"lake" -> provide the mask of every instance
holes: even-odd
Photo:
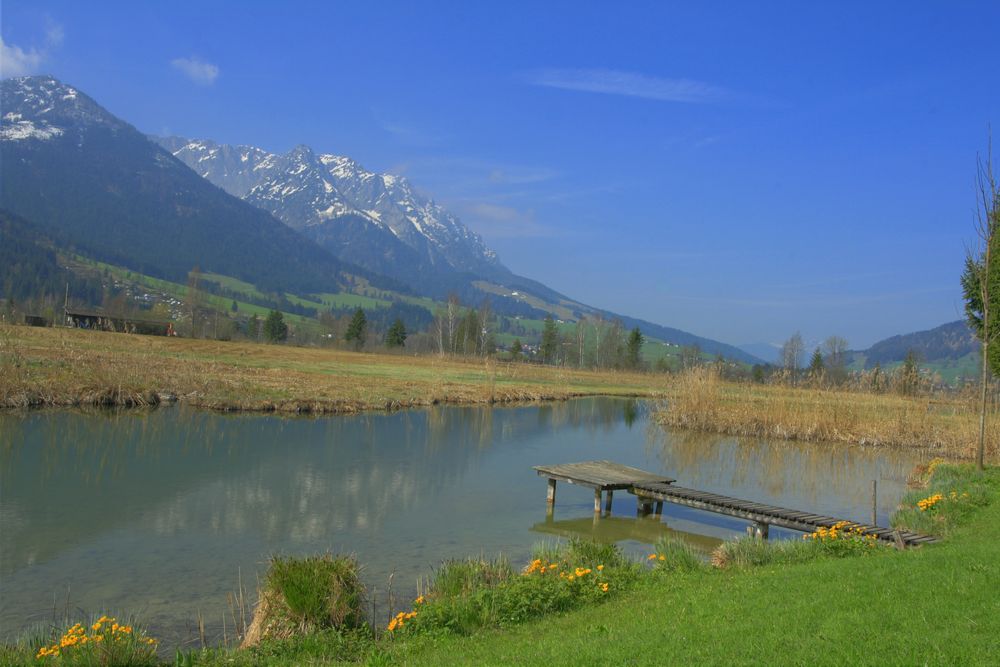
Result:
[[[879,480],[879,522],[884,525],[905,490],[905,477],[922,458],[913,453],[830,445],[752,440],[685,432],[666,432],[648,420],[649,405],[621,399],[595,398],[517,407],[443,407],[386,413],[294,419],[268,415],[225,415],[174,406],[148,411],[93,412],[47,411],[0,414],[0,636],[10,640],[28,628],[77,612],[131,614],[169,647],[196,640],[198,614],[202,615],[211,638],[220,639],[229,596],[243,583],[251,593],[271,554],[353,553],[364,566],[363,575],[380,618],[386,608],[390,578],[397,609],[413,595],[419,581],[445,559],[504,554],[518,567],[526,563],[534,543],[575,535],[618,541],[629,553],[643,554],[660,535],[676,535],[706,551],[746,529],[742,521],[667,504],[662,517],[636,518],[636,498],[624,492],[615,493],[613,515],[595,520],[591,490],[560,483],[554,517],[546,519],[545,482],[530,466],[606,458],[673,477],[682,485],[767,503],[861,521],[870,518],[870,480]],[[799,537],[797,533],[772,529],[772,538]]]

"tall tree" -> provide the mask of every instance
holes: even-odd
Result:
[[[480,328],[478,349],[483,356],[489,356],[495,354],[496,346],[494,336],[494,319],[489,297],[485,297],[482,302],[479,309],[479,318]]]
[[[586,324],[586,316],[581,314],[575,328],[577,348],[577,364],[579,368],[583,368],[585,361]]]
[[[386,347],[392,348],[397,347],[404,347],[407,336],[407,332],[404,324],[401,318],[397,318],[393,323],[387,332],[385,341]]]
[[[551,314],[548,314],[544,321],[542,336],[539,352],[543,363],[550,364],[555,362],[558,349],[558,331],[554,320]]]
[[[185,295],[185,299],[190,320],[191,329],[190,334],[192,338],[198,338],[201,334],[201,328],[199,318],[199,311],[202,305],[203,297],[200,286],[201,278],[201,272],[200,267],[195,265],[188,275],[188,280]]]
[[[812,356],[808,370],[809,378],[812,382],[819,382],[822,380],[826,370],[823,357],[819,347],[816,347]]]
[[[512,344],[511,349],[511,361],[517,361],[521,360],[523,350],[522,345],[519,338],[515,338]]]
[[[1000,368],[1000,352],[992,345],[1000,330],[1000,252],[1000,191],[995,175],[992,154],[992,142],[990,138],[985,159],[978,156],[976,181],[977,199],[975,226],[978,245],[967,252],[964,272],[961,279],[967,318],[981,343],[980,425],[977,452],[977,465],[980,470],[984,468],[987,401],[987,390],[991,371],[996,374]]]
[[[680,356],[679,354],[681,368],[686,370],[700,365],[701,361],[701,351],[699,346],[696,343],[689,346],[683,346],[680,351]]]
[[[363,309],[358,307],[354,313],[345,333],[345,341],[353,344],[356,351],[360,351],[364,347],[367,336],[367,319]]]
[[[263,327],[263,333],[266,340],[271,343],[281,342],[287,339],[288,331],[287,325],[284,321],[282,312],[276,310],[271,310],[264,322]]]
[[[909,349],[901,366],[898,371],[898,381],[897,388],[900,394],[908,395],[916,393],[919,383],[919,358],[915,349]]]
[[[825,352],[825,357],[824,361],[826,366],[827,376],[833,384],[839,384],[843,383],[847,376],[846,367],[846,356],[848,345],[846,338],[834,335],[827,338],[823,345]]]
[[[641,363],[641,352],[644,341],[644,337],[639,328],[635,326],[629,334],[626,347],[626,363],[629,368],[636,369],[640,367]]]
[[[796,332],[782,346],[780,355],[783,368],[788,372],[793,382],[798,373],[801,366],[801,360],[804,350],[804,344],[800,333]]]
[[[448,296],[446,313],[447,337],[447,348],[450,353],[455,353],[457,345],[456,334],[461,308],[461,303],[457,294],[453,293]]]

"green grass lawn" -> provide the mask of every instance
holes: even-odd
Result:
[[[1000,470],[993,468],[986,473],[994,495],[993,504],[979,511],[969,523],[956,529],[947,542],[910,551],[739,571],[697,572],[644,582],[635,592],[600,605],[504,631],[495,631],[471,637],[421,637],[394,645],[388,655],[400,663],[437,665],[726,664],[831,664],[977,665],[998,664],[1000,651],[1000,503],[995,502],[1000,483]]]
[[[1000,467],[980,473],[966,466],[940,466],[929,489],[913,492],[905,501],[908,507],[932,493],[956,491],[959,500],[947,501],[930,513],[911,508],[897,515],[908,525],[934,527],[947,538],[941,543],[901,552],[888,548],[867,548],[843,558],[813,542],[813,560],[796,564],[752,566],[733,564],[722,570],[697,564],[659,570],[642,564],[645,575],[631,577],[632,587],[624,585],[604,602],[592,591],[565,613],[527,613],[527,621],[504,628],[504,618],[528,605],[546,605],[539,592],[563,590],[554,575],[507,575],[506,589],[528,597],[504,596],[501,588],[479,589],[480,593],[451,592],[432,614],[433,601],[417,608],[416,631],[385,633],[379,640],[362,630],[327,630],[303,637],[268,641],[250,650],[214,649],[187,654],[178,665],[331,665],[336,664],[507,665],[993,665],[1000,653]],[[432,619],[464,618],[485,618],[498,630],[449,630]],[[0,649],[0,664],[29,664],[37,646],[19,646]],[[763,543],[747,543],[756,553],[811,552],[803,542],[800,549],[767,549]],[[445,578],[440,568],[428,596],[447,582],[472,582],[469,576]],[[608,572],[636,572],[629,564],[610,565],[612,557],[601,553],[594,562],[609,563]],[[577,554],[609,549],[581,545]],[[537,564],[557,558],[551,554]]]

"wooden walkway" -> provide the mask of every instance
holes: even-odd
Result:
[[[538,475],[548,478],[547,505],[550,513],[554,507],[556,487],[558,481],[594,488],[595,495],[594,512],[601,512],[601,492],[606,492],[605,511],[610,512],[614,490],[626,490],[638,483],[659,483],[670,484],[677,480],[606,460],[584,462],[533,467]]]
[[[794,510],[666,484],[638,483],[629,490],[641,499],[648,499],[658,502],[664,501],[747,520],[751,522],[751,530],[754,535],[766,538],[769,525],[810,533],[822,527],[829,528],[845,520],[832,517]],[[911,546],[939,541],[936,537],[904,531],[895,531],[889,528],[848,521],[850,527],[857,527],[883,541]]]
[[[938,541],[937,537],[871,525],[749,501],[698,490],[675,486],[673,479],[609,461],[590,461],[586,462],[534,467],[539,476],[548,477],[547,507],[549,514],[553,512],[557,481],[595,488],[594,512],[601,512],[601,491],[608,493],[604,511],[610,513],[613,491],[624,489],[638,497],[640,514],[661,513],[664,501],[749,521],[748,534],[767,539],[769,525],[810,533],[846,521],[849,526],[859,528],[881,540],[902,546],[915,546]]]

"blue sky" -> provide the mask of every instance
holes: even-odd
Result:
[[[508,267],[588,303],[732,343],[781,342],[798,329],[811,344],[836,333],[860,349],[885,336],[936,326],[962,316],[958,278],[966,245],[972,242],[976,153],[985,150],[989,124],[1000,135],[1000,2],[813,3],[448,3],[60,2],[5,0],[0,8],[4,75],[45,72],[77,86],[141,130],[255,145],[281,152],[303,142],[320,151],[349,155],[371,169],[403,174],[485,237]]]

